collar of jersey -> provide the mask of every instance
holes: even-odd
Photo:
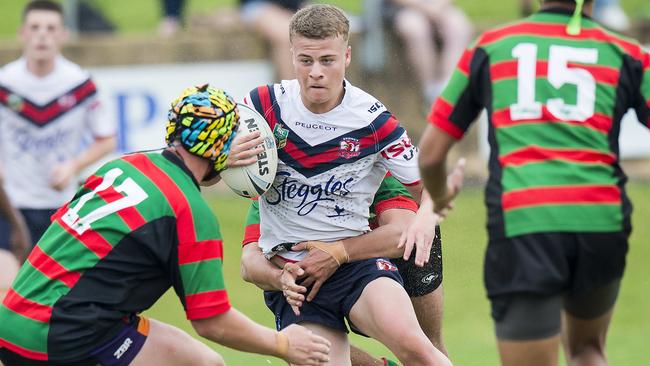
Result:
[[[162,155],[164,157],[177,166],[191,178],[193,182],[200,191],[200,186],[198,182],[192,173],[178,156],[171,152],[167,150],[163,150]]]

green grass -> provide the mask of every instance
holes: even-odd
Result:
[[[452,359],[456,365],[481,366],[499,365],[494,341],[489,309],[482,283],[482,263],[486,240],[485,227],[485,212],[483,208],[482,193],[478,188],[469,188],[459,196],[456,209],[443,225],[444,235],[444,272],[445,306],[444,335]],[[631,239],[628,264],[608,342],[608,354],[612,365],[645,365],[647,343],[650,332],[647,311],[650,307],[650,298],[646,295],[650,284],[646,262],[650,255],[650,248],[647,244],[650,232],[647,220],[650,215],[650,185],[632,184],[629,188],[630,197],[635,204],[635,212],[633,218],[635,229]],[[225,272],[227,287],[234,306],[255,320],[268,326],[273,326],[272,314],[265,307],[260,290],[242,281],[239,275],[240,244],[247,201],[230,195],[216,197],[212,199],[215,211],[219,218],[225,243]],[[179,302],[173,293],[169,293],[147,313],[156,319],[171,323],[191,332],[189,323],[185,318]],[[210,344],[222,354],[230,365],[284,365],[279,360],[235,351]],[[352,336],[352,343],[357,344],[376,355],[388,355],[386,349],[372,340]]]
[[[129,34],[134,33],[149,33],[154,31],[161,14],[160,0],[86,0],[100,8],[108,18],[116,24],[120,32]],[[496,0],[492,1],[456,0],[457,4],[466,11],[470,18],[482,26],[490,25],[518,18],[519,11],[519,0]],[[0,24],[0,39],[14,38],[20,21],[20,12],[28,0],[2,0],[0,4],[0,12],[3,16],[3,20]],[[187,0],[186,14],[208,14],[222,7],[236,7],[238,2],[234,0]],[[622,0],[623,5],[629,15],[633,17],[638,16],[642,13],[648,16],[650,12],[650,7],[646,0]],[[313,1],[334,4],[353,14],[358,14],[363,11],[362,0],[327,0],[325,1]]]

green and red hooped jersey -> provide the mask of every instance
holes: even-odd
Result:
[[[123,320],[150,307],[172,286],[183,304],[188,319],[201,319],[221,314],[231,309],[222,274],[222,241],[216,218],[200,194],[199,186],[180,159],[170,152],[132,154],[108,163],[87,179],[71,201],[58,210],[52,218],[53,222],[29,256],[0,307],[0,345],[25,357],[38,360],[71,361],[85,358],[91,350],[117,334]]]
[[[486,190],[489,236],[494,239],[538,232],[606,232],[630,230],[631,206],[624,189],[626,178],[619,164],[619,135],[621,118],[632,107],[643,125],[650,127],[650,57],[637,43],[607,31],[588,18],[582,19],[582,30],[578,36],[568,36],[566,29],[571,13],[558,9],[549,9],[535,14],[525,19],[482,34],[464,53],[448,85],[432,107],[429,121],[456,139],[461,139],[481,110],[486,108],[489,124],[488,138],[491,148],[489,160],[490,175]]]
[[[395,178],[389,173],[381,183],[373,199],[372,205],[370,208],[370,220],[371,228],[376,227],[374,218],[378,217],[382,213],[389,209],[407,209],[416,212],[418,208],[417,204],[412,198],[407,189]],[[257,242],[260,236],[260,223],[259,206],[257,201],[253,201],[249,209],[247,216],[244,237],[242,241],[242,247],[253,242]]]

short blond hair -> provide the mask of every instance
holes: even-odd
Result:
[[[306,7],[298,11],[292,18],[290,24],[290,39],[292,42],[295,36],[300,36],[311,39],[324,39],[341,36],[347,41],[349,37],[349,20],[343,11],[339,8],[335,6],[326,4],[315,4]]]

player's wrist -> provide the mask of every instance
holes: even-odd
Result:
[[[276,339],[276,352],[277,356],[283,359],[286,359],[289,349],[289,340],[286,334],[281,331],[279,331],[275,333]]]
[[[327,253],[335,260],[338,266],[349,262],[349,256],[342,241],[338,241],[330,243],[321,242],[317,241],[308,241],[306,247],[309,251],[317,249]]]

